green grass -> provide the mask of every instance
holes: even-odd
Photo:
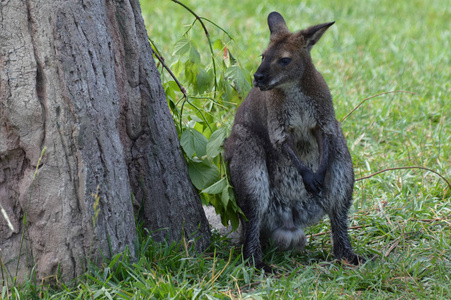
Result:
[[[31,284],[0,291],[1,298],[24,299],[37,296],[50,299],[192,299],[287,299],[302,298],[325,299],[410,299],[414,298],[445,299],[451,297],[451,207],[450,188],[435,174],[422,170],[413,169],[386,172],[368,179],[356,182],[353,207],[350,217],[350,235],[356,252],[373,260],[358,268],[332,261],[328,220],[309,228],[307,234],[314,234],[304,253],[280,253],[270,249],[265,250],[265,260],[280,271],[276,276],[266,276],[243,264],[240,248],[234,248],[227,240],[216,236],[210,249],[200,257],[188,248],[153,243],[142,231],[137,263],[129,262],[126,253],[100,268],[92,267],[75,287],[69,287],[60,282],[54,287],[37,287]],[[208,24],[212,39],[222,38],[242,66],[252,74],[258,66],[260,53],[267,46],[269,34],[266,23],[267,14],[275,9],[284,16],[290,29],[297,30],[318,23],[336,21],[312,51],[314,62],[329,84],[339,120],[366,98],[386,91],[405,90],[416,94],[397,93],[388,94],[368,100],[341,124],[354,160],[356,177],[362,177],[386,168],[405,166],[423,166],[434,170],[451,180],[451,64],[450,60],[451,38],[451,7],[447,1],[355,1],[314,0],[310,1],[230,1],[193,0],[184,2],[198,14],[213,21],[231,34],[235,40],[230,41],[224,33]],[[149,34],[170,66],[179,59],[172,55],[176,41],[180,39],[193,18],[186,10],[168,0],[142,1],[142,7]],[[208,43],[197,23],[191,34],[198,47],[203,63],[208,64]],[[220,117],[220,126],[231,126],[235,105],[231,105]]]

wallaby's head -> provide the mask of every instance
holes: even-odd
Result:
[[[259,88],[263,91],[276,88],[287,87],[291,85],[298,84],[306,69],[314,67],[311,60],[310,51],[313,45],[317,43],[323,34],[334,22],[319,24],[297,32],[291,33],[288,29],[284,19],[278,12],[271,12],[268,17],[268,25],[271,33],[269,47],[262,53],[262,62],[258,69],[254,75],[254,86]]]

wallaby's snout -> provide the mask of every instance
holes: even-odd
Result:
[[[254,79],[253,84],[255,87],[259,87],[263,81],[264,79],[264,74],[260,73],[262,72],[257,71],[254,75]]]
[[[264,91],[269,90],[273,88],[267,81],[268,81],[268,76],[266,75],[265,77],[265,73],[260,71],[259,72],[260,68],[259,68],[254,75],[253,85],[258,88],[262,91]]]
[[[273,62],[279,60],[273,52],[274,51],[265,51],[270,53],[267,55],[263,55],[262,63],[254,74],[254,78],[253,83],[254,87],[258,88],[262,91],[270,90],[278,86],[287,73],[286,64],[282,66],[277,62]]]

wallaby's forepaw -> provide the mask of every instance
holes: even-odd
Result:
[[[311,171],[307,172],[303,172],[302,176],[304,185],[306,190],[311,194],[316,195],[314,194],[318,194],[322,191],[324,182],[324,178],[323,174],[318,174]]]

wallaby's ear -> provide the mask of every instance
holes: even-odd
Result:
[[[301,31],[300,34],[304,37],[305,43],[305,47],[309,50],[317,43],[323,34],[329,27],[335,23],[336,22],[329,22],[331,23],[326,23],[312,26],[308,28]]]
[[[272,39],[277,36],[281,34],[283,34],[290,33],[285,22],[284,18],[277,12],[271,12],[268,16],[268,24],[271,34],[270,38]]]

